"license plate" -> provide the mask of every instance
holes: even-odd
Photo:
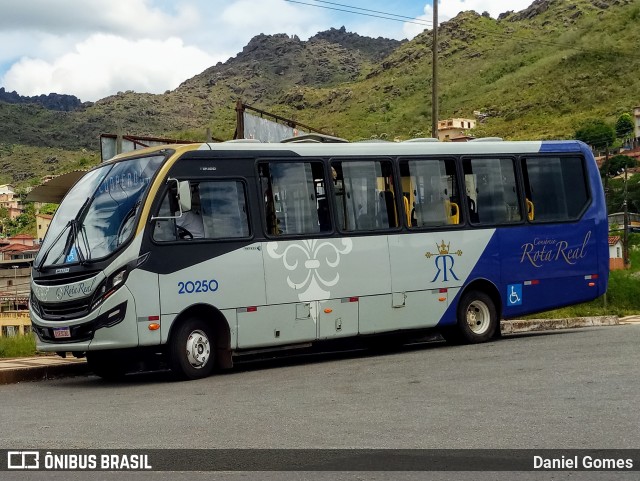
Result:
[[[69,327],[63,327],[61,328],[54,328],[53,330],[54,338],[70,338],[71,336]]]

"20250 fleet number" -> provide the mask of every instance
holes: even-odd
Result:
[[[218,290],[219,284],[214,278],[210,280],[201,280],[182,282],[178,282],[178,294],[186,294],[199,293],[214,292]]]

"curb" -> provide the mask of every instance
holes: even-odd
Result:
[[[24,367],[26,368],[0,370],[0,385],[17,383],[22,382],[39,381],[64,377],[70,377],[88,374],[89,370],[86,362],[75,362],[74,363],[47,365],[42,366]]]
[[[599,316],[595,317],[585,317],[561,319],[544,319],[522,320],[513,320],[501,321],[501,330],[502,334],[508,334],[526,332],[554,330],[578,328],[619,325],[620,323],[618,316]]]

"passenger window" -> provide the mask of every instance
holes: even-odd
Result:
[[[464,173],[470,223],[479,224],[504,224],[520,222],[522,217],[516,185],[513,159],[499,158],[475,158],[463,160]]]
[[[582,160],[577,157],[537,157],[522,160],[522,165],[525,188],[526,201],[529,220],[533,222],[558,221],[577,219],[587,204],[589,199],[586,177]]]
[[[393,180],[393,172],[391,162],[387,161],[346,161],[342,162],[332,162],[332,171],[338,226],[344,231],[361,231],[378,230],[394,228],[398,226],[398,218],[396,206],[396,193]]]
[[[195,182],[191,181],[191,188],[192,205],[190,210],[183,212],[182,216],[169,219],[156,219],[154,227],[154,239],[158,241],[168,241],[202,239],[222,239],[248,237],[250,233],[248,222],[246,198],[244,184],[238,181],[207,181]],[[164,198],[157,215],[159,217],[173,217],[179,214],[178,204],[175,189],[169,189]]]
[[[201,182],[199,187],[200,205],[203,219],[205,238],[212,239],[248,237],[250,233],[248,224],[247,209],[244,185],[237,181],[217,181],[215,182]]]
[[[400,171],[402,186],[404,211],[407,224],[410,228],[417,228],[437,226],[456,225],[462,223],[462,216],[455,163],[452,159],[422,159],[420,160],[401,160],[400,165]]]
[[[268,234],[273,236],[288,235],[315,234],[332,230],[329,206],[326,197],[324,167],[321,162],[267,162],[259,164],[259,177],[262,194],[265,219]]]

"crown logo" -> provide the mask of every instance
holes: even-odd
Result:
[[[446,243],[443,239],[440,245],[436,243],[437,253],[429,252],[425,253],[425,257],[430,258],[434,256],[442,255],[449,255],[450,253],[450,243]],[[462,256],[463,252],[460,250],[455,251],[451,253],[458,256]]]

